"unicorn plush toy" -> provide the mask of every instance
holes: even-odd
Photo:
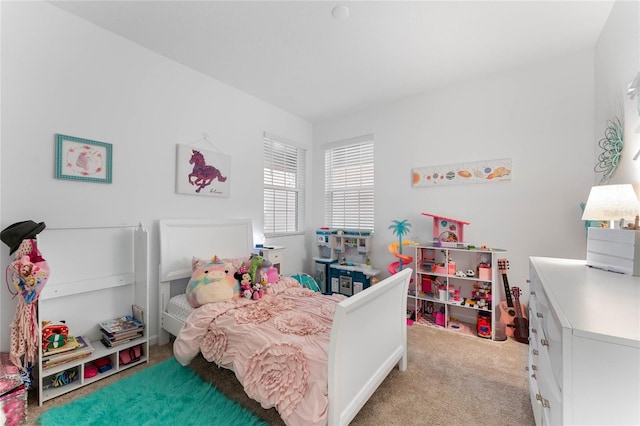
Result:
[[[193,273],[186,290],[187,299],[192,307],[197,308],[207,303],[211,303],[236,299],[240,297],[240,285],[234,276],[235,270],[231,264],[217,263],[207,263],[196,269]]]

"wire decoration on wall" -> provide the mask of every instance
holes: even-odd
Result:
[[[593,170],[598,173],[604,173],[599,184],[606,184],[614,176],[619,164],[623,149],[623,128],[619,119],[615,117],[611,120],[607,120],[607,127],[605,130],[605,136],[600,140],[598,144],[603,151],[598,157],[598,161]]]
[[[216,151],[221,154],[223,154],[223,152],[212,142],[211,137],[208,133],[204,132],[201,133],[201,138],[198,139],[194,141],[190,144],[191,146],[196,147],[203,145],[203,141],[206,148],[212,148]]]

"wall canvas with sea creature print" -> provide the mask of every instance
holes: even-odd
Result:
[[[510,158],[505,158],[501,159],[487,160],[455,164],[421,167],[412,169],[412,187],[423,187],[462,184],[483,183],[510,181],[512,173],[512,162]]]
[[[231,161],[229,156],[219,153],[190,146],[177,144],[176,185],[176,192],[182,194],[197,195],[219,197],[230,197],[230,167]]]

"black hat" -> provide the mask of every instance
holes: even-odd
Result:
[[[2,230],[0,234],[0,238],[10,249],[10,254],[13,254],[19,247],[23,240],[34,238],[39,233],[47,227],[43,221],[38,224],[31,220],[25,221],[15,223]]]

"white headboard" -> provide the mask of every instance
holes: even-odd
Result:
[[[209,258],[216,255],[222,258],[233,258],[251,255],[253,245],[253,233],[251,219],[218,220],[212,219],[169,219],[159,221],[160,231],[160,281],[163,282],[190,277],[192,257]]]

